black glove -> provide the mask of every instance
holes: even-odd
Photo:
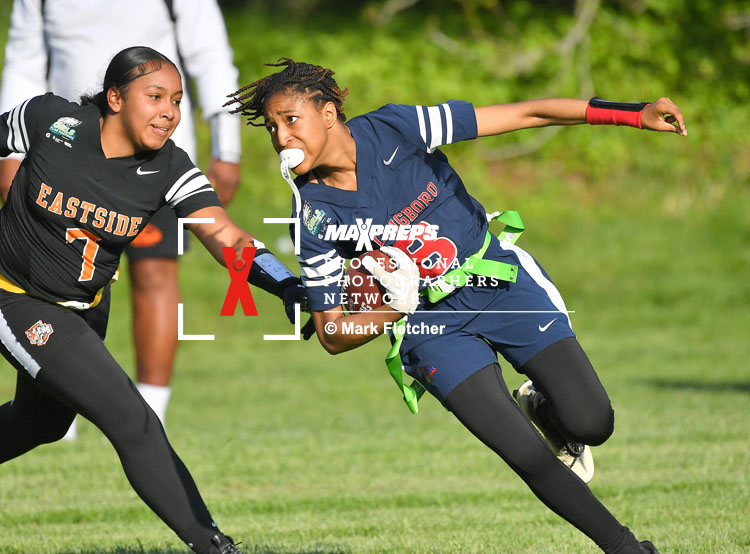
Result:
[[[305,288],[298,277],[282,264],[271,252],[264,248],[259,248],[256,253],[247,278],[249,283],[281,298],[284,304],[285,312],[290,322],[294,323],[294,303],[301,303],[301,311],[309,311],[309,299]]]
[[[293,325],[295,321],[295,303],[299,303],[302,312],[309,312],[309,298],[306,289],[302,284],[300,278],[294,277],[283,282],[284,287],[281,295],[287,317]]]
[[[315,329],[314,322],[311,316],[301,329],[301,333],[304,340],[309,340],[315,333]]]

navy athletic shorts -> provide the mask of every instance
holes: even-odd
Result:
[[[178,228],[177,216],[172,208],[165,206],[156,212],[136,237],[125,249],[130,260],[136,260],[150,258],[165,258],[176,259],[178,255]],[[183,229],[184,250],[187,251],[187,241],[188,233],[187,229]]]
[[[519,266],[516,283],[501,281],[497,286],[477,286],[465,287],[450,297],[408,317],[408,328],[401,349],[402,362],[407,373],[422,383],[426,389],[443,402],[454,387],[484,367],[497,362],[497,353],[501,355],[517,370],[535,355],[548,346],[564,338],[574,336],[564,301],[546,273],[531,255],[518,247],[493,240],[492,259]]]

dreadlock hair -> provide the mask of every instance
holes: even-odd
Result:
[[[343,111],[343,101],[348,92],[348,88],[341,90],[333,78],[334,72],[330,69],[315,65],[302,62],[296,62],[290,58],[282,57],[275,63],[269,63],[263,64],[270,67],[285,67],[282,71],[269,75],[249,84],[235,92],[227,96],[233,99],[229,101],[223,106],[240,104],[229,113],[240,113],[248,118],[247,125],[264,126],[256,122],[259,118],[263,118],[266,102],[277,93],[291,91],[307,97],[319,107],[330,101],[334,103],[337,111],[338,119],[342,122],[346,121],[346,117]]]

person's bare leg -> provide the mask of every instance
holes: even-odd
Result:
[[[137,366],[137,380],[138,390],[156,413],[163,424],[171,390],[170,386],[178,340],[177,335],[177,305],[179,301],[178,267],[177,260],[166,258],[147,258],[130,261],[130,267],[133,313],[133,332]]]

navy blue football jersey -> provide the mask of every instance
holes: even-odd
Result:
[[[395,246],[405,251],[419,266],[423,286],[460,264],[481,248],[487,229],[486,210],[467,192],[463,183],[438,147],[478,136],[473,104],[462,101],[450,101],[437,106],[387,105],[375,111],[353,118],[348,124],[356,143],[357,191],[347,191],[308,181],[304,177],[297,180],[302,203],[299,260],[304,284],[308,287],[311,310],[329,309],[342,303],[339,292],[344,272],[344,259],[353,259],[368,250],[377,249],[384,245]]]
[[[357,191],[340,190],[302,177],[297,180],[301,199],[300,263],[312,310],[328,310],[345,302],[339,290],[344,281],[346,259],[353,259],[366,251],[386,245],[403,249],[419,266],[422,288],[465,261],[482,247],[488,231],[486,211],[469,193],[438,147],[478,136],[474,106],[463,101],[450,101],[435,107],[391,105],[352,119],[348,124],[356,143]],[[462,381],[483,367],[496,362],[499,352],[518,369],[546,346],[573,334],[562,298],[547,275],[531,256],[518,247],[492,236],[483,258],[518,266],[517,282],[478,278],[435,304],[422,300],[415,314],[409,316],[400,354],[403,368],[441,401]]]
[[[33,296],[77,308],[86,308],[96,294],[115,275],[122,250],[143,229],[153,213],[164,205],[170,205],[180,217],[187,217],[200,208],[221,205],[207,178],[196,168],[187,155],[170,140],[160,150],[139,152],[133,156],[106,158],[101,148],[100,113],[95,105],[82,106],[50,94],[29,99],[0,117],[0,157],[14,152],[25,153],[25,158],[14,180],[6,203],[0,212],[0,274]]]

